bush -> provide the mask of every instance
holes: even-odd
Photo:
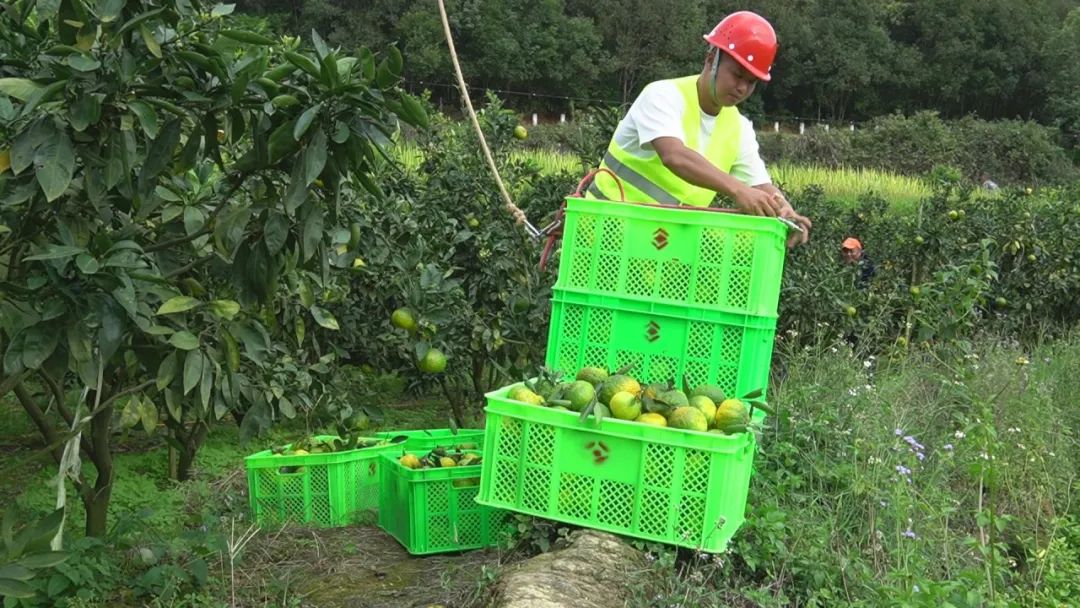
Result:
[[[878,169],[910,175],[922,175],[939,165],[958,167],[967,179],[976,180],[984,170],[1001,185],[1064,184],[1076,178],[1078,173],[1054,130],[1030,121],[1010,120],[986,121],[970,116],[954,121],[944,121],[934,112],[921,112],[911,116],[895,115],[879,117],[854,132],[841,129],[829,131],[812,127],[802,135],[766,132],[758,135],[762,155],[768,162],[836,167],[845,166]]]

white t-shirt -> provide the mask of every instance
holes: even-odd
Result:
[[[631,155],[641,158],[652,158],[656,153],[651,142],[659,137],[674,137],[685,143],[683,128],[684,99],[675,84],[669,81],[657,81],[647,85],[632,105],[628,113],[620,122],[614,134],[616,144]],[[771,179],[763,161],[759,155],[755,133],[749,120],[741,116],[742,124],[738,156],[729,174],[749,186],[771,184]],[[698,152],[703,155],[712,133],[717,118],[707,114],[699,108],[701,129],[698,141]]]

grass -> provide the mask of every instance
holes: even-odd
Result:
[[[889,201],[894,208],[907,209],[913,207],[917,202],[930,196],[931,192],[930,186],[922,179],[867,169],[846,168],[834,169],[821,167],[780,164],[769,168],[774,181],[787,191],[798,191],[813,186],[820,187],[828,198],[849,204],[854,204],[868,195],[881,197]]]
[[[1074,496],[1080,476],[1080,416],[1073,397],[1080,386],[1080,338],[1027,350],[989,339],[967,353],[897,353],[896,358],[868,359],[830,341],[793,352],[780,348],[790,374],[777,383],[773,397],[786,420],[767,430],[752,485],[747,525],[735,539],[732,553],[715,558],[657,553],[652,584],[640,584],[632,607],[684,605],[770,606],[1063,606],[1080,595],[1080,509]]]
[[[1080,488],[1080,413],[1074,403],[1080,387],[1080,336],[1027,349],[993,338],[981,339],[970,350],[900,351],[874,359],[851,351],[837,336],[823,336],[806,347],[791,348],[783,336],[776,347],[788,373],[776,378],[770,394],[781,412],[766,427],[752,482],[747,521],[728,553],[713,557],[653,547],[651,567],[630,579],[634,607],[711,605],[783,607],[792,606],[1029,606],[1064,606],[1080,595],[1080,512],[1074,493]],[[109,553],[80,553],[79,563],[109,572],[82,606],[131,605],[220,606],[231,593],[226,545],[247,528],[246,484],[241,467],[242,456],[307,431],[299,424],[247,445],[239,445],[234,426],[216,426],[199,456],[195,481],[179,485],[165,478],[165,452],[159,440],[121,439],[112,520],[131,529]],[[373,606],[436,603],[465,607],[500,564],[497,551],[414,560],[374,528],[317,530],[291,527],[260,531],[237,559],[238,606],[345,606],[360,601]],[[17,503],[28,510],[46,510],[55,496],[46,483],[53,469],[17,408],[8,402],[0,406],[0,444],[7,450],[0,488],[21,487]],[[145,579],[155,569],[129,557],[132,551],[166,546],[158,565],[207,561],[209,579],[167,602]],[[380,428],[443,428],[444,403],[426,400],[387,408]],[[119,590],[132,580],[141,595],[124,597]],[[77,524],[82,514],[76,507],[69,518]]]
[[[854,205],[867,196],[878,196],[890,201],[893,207],[899,210],[910,209],[921,200],[931,196],[931,188],[925,180],[876,170],[849,168],[833,169],[822,167],[779,164],[768,168],[775,183],[788,191],[795,192],[811,187],[820,187],[826,196],[841,203]],[[513,151],[508,155],[512,162],[530,162],[536,165],[542,173],[549,175],[563,172],[575,175],[582,173],[580,162],[574,155],[551,150],[526,149]],[[397,145],[391,152],[392,156],[399,160],[406,171],[417,172],[423,160],[422,152],[416,145],[405,142]]]

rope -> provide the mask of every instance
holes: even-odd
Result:
[[[455,72],[456,78],[472,124],[478,136],[486,161],[493,175],[505,204],[505,208],[514,218],[517,225],[524,225],[530,236],[539,237],[539,231],[529,223],[523,211],[514,204],[506,187],[502,180],[481,128],[472,104],[459,62],[453,40],[445,7],[444,0],[437,0],[444,31]]]

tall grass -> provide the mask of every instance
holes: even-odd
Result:
[[[880,359],[856,357],[843,341],[823,341],[809,349],[778,346],[789,374],[774,385],[771,395],[782,419],[771,421],[756,459],[745,528],[736,536],[732,553],[713,561],[704,556],[683,564],[678,576],[669,568],[680,561],[666,556],[668,569],[651,588],[642,588],[633,606],[669,606],[676,597],[686,605],[833,606],[1064,606],[1080,597],[1080,508],[1075,495],[1080,474],[1080,416],[1074,402],[1080,383],[1080,335],[1026,352],[1008,343],[986,339],[965,352],[918,352]]]
[[[855,204],[861,197],[869,195],[879,196],[902,208],[912,206],[920,200],[931,195],[931,187],[922,179],[869,169],[853,168],[834,169],[817,166],[800,166],[781,164],[769,168],[773,180],[786,190],[801,190],[811,186],[821,187],[827,197]]]

